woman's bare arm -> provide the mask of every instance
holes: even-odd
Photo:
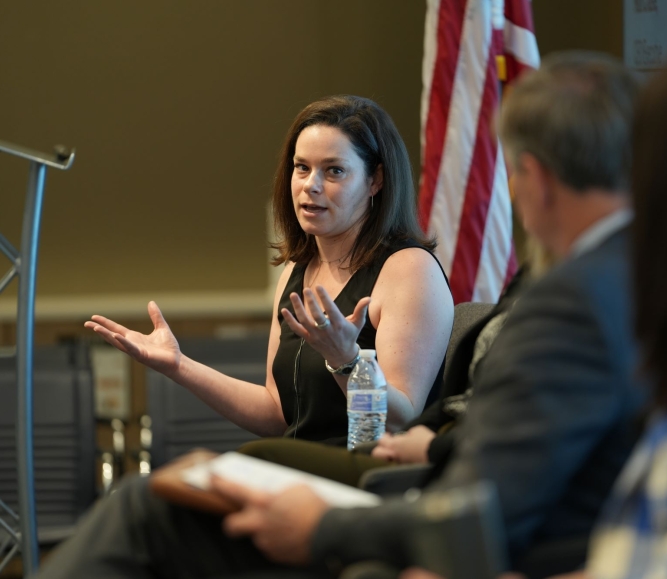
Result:
[[[420,248],[408,248],[393,254],[383,266],[372,294],[369,316],[377,330],[376,347],[378,362],[384,373],[388,383],[388,431],[397,430],[421,412],[444,357],[451,333],[454,309],[451,294],[441,270],[432,255]]]
[[[192,392],[219,413],[241,427],[262,436],[281,435],[286,428],[276,384],[272,372],[272,367],[280,339],[280,327],[277,321],[277,307],[293,266],[288,265],[279,280],[274,303],[267,358],[267,377],[265,386],[253,384],[228,376],[189,358],[181,353],[178,344],[156,304],[152,302],[148,305],[149,314],[154,324],[154,330],[149,336],[132,331],[101,316],[95,316],[84,325],[99,334],[108,342],[142,363],[164,374]]]

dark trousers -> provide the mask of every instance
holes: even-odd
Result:
[[[88,579],[155,578],[202,579],[237,576],[313,578],[326,576],[325,570],[289,568],[270,562],[246,539],[231,539],[223,534],[220,517],[172,505],[151,494],[148,489],[147,479],[135,477],[127,480],[111,497],[99,501],[82,520],[75,535],[60,546],[48,557],[40,571],[33,577],[37,579]]]
[[[367,471],[374,468],[390,466],[395,464],[383,459],[379,459],[366,454],[350,452],[343,448],[296,439],[282,438],[264,438],[244,444],[237,452],[293,468],[352,486],[357,486],[362,475]]]

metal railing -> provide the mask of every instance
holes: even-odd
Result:
[[[0,251],[11,261],[11,267],[0,281],[0,293],[4,290],[15,277],[19,278],[17,313],[17,339],[16,350],[18,393],[16,432],[19,512],[17,522],[15,513],[5,510],[13,523],[7,523],[0,518],[0,525],[6,530],[18,525],[19,533],[11,532],[3,545],[3,551],[8,548],[3,561],[0,550],[0,571],[17,550],[21,550],[24,576],[29,576],[36,571],[39,564],[39,553],[35,502],[33,446],[33,362],[35,293],[41,216],[47,167],[65,170],[70,168],[74,160],[74,151],[62,146],[56,146],[52,154],[43,153],[0,140],[0,151],[30,161],[27,191],[24,209],[20,252],[0,233]]]

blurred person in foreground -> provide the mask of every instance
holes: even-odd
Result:
[[[628,230],[632,215],[629,209],[630,127],[637,86],[629,72],[613,58],[587,53],[567,53],[546,58],[541,69],[522,78],[507,99],[500,122],[500,133],[514,171],[516,203],[527,230],[563,261],[521,295],[473,377],[473,393],[448,466],[426,492],[465,485],[483,479],[496,483],[507,533],[512,567],[538,577],[574,569],[584,561],[587,538],[613,483],[635,442],[634,421],[646,398],[635,378],[636,357],[629,283]],[[215,491],[241,505],[241,509],[225,518],[221,529],[220,518],[171,505],[149,493],[146,480],[134,479],[93,510],[72,540],[61,546],[38,576],[43,579],[91,577],[211,577],[263,571],[324,576],[354,562],[373,558],[403,569],[414,564],[407,534],[416,511],[415,503],[396,498],[374,508],[334,509],[306,487],[292,488],[273,496],[221,480],[214,481]]]
[[[559,577],[562,579],[632,579],[665,577],[667,569],[667,226],[667,68],[648,81],[639,99],[633,129],[633,154],[632,187],[634,205],[633,240],[634,289],[636,312],[636,332],[642,349],[641,372],[648,376],[653,386],[653,409],[648,418],[644,434],[617,480],[592,536],[585,570]],[[410,569],[401,574],[401,579],[438,579],[438,576],[421,569]],[[521,579],[521,576],[507,574],[500,579]]]
[[[596,579],[622,579],[664,576],[667,572],[667,232],[667,91],[667,69],[663,69],[645,87],[639,100],[633,133],[633,160],[632,181],[635,216],[633,228],[634,287],[636,299],[636,332],[642,348],[641,371],[648,376],[653,386],[654,404],[644,434],[619,478],[592,538],[587,568],[588,575]]]

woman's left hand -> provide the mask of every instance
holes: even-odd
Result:
[[[386,433],[381,437],[371,454],[374,457],[393,461],[402,464],[425,464],[429,463],[428,454],[429,445],[436,436],[435,432],[422,425],[418,425],[411,428],[406,432],[401,435],[393,435]]]
[[[290,297],[296,317],[284,307],[281,311],[285,320],[294,333],[301,337],[312,347],[323,356],[332,367],[338,367],[352,360],[357,354],[358,349],[356,342],[359,334],[365,322],[368,308],[371,298],[366,296],[358,302],[353,313],[345,318],[338,308],[322,286],[316,286],[317,295],[309,288],[304,289],[304,302],[297,293],[291,293]]]

